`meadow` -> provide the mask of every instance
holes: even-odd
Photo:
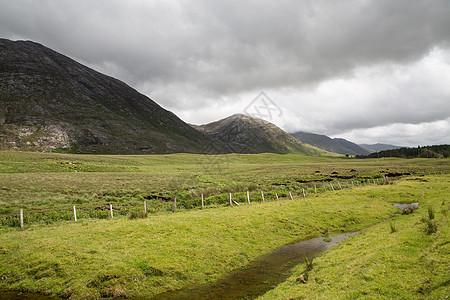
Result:
[[[376,298],[397,296],[408,286],[405,298],[438,297],[448,293],[448,225],[447,218],[450,159],[380,159],[360,160],[337,157],[313,157],[300,154],[218,155],[212,156],[185,154],[140,156],[80,155],[2,151],[0,155],[0,216],[3,221],[0,231],[0,288],[42,293],[71,299],[133,297],[152,298],[163,292],[203,283],[211,283],[233,270],[243,267],[259,255],[293,241],[362,229],[361,233],[315,259],[308,284],[299,284],[295,279],[304,272],[304,265],[297,266],[291,278],[266,295],[264,299],[315,298],[319,295],[329,295],[328,299],[354,298],[372,295]],[[420,202],[419,210],[410,215],[401,215],[394,202],[403,203]],[[436,232],[426,233],[427,206],[433,207],[436,216],[431,222],[436,226]],[[21,229],[12,221],[16,216],[20,207],[25,211],[25,229]],[[141,211],[145,199],[149,215],[134,219],[129,217],[132,210]],[[379,184],[350,187],[349,182],[379,179]],[[117,215],[112,221],[104,209],[111,202],[116,208]],[[390,221],[367,227],[392,216],[397,232],[389,232]],[[78,222],[73,222],[72,205],[79,207],[80,215]],[[227,207],[229,192],[241,206]],[[172,213],[172,200],[177,195],[177,213]],[[205,210],[199,209],[201,193],[205,196]],[[246,190],[251,193],[251,205],[246,204]],[[267,195],[264,204],[260,196],[261,190]],[[386,174],[390,176],[387,185],[383,179]],[[358,285],[371,281],[365,289]],[[338,190],[337,181],[345,188]],[[315,184],[318,190],[316,195],[312,188]],[[290,191],[295,200],[287,197]],[[406,284],[398,283],[406,277]],[[330,183],[337,188],[331,191]],[[306,199],[301,190],[306,189]],[[275,193],[281,197],[276,202]],[[399,267],[405,272],[395,272]]]

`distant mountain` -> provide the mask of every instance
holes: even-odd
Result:
[[[317,155],[326,154],[326,152],[306,144],[300,142],[278,127],[271,123],[261,119],[255,118],[240,114],[236,114],[227,118],[207,124],[198,126],[193,125],[196,129],[200,130],[214,138],[227,143],[232,147],[233,152],[246,153],[259,153],[268,152],[275,153],[300,152],[313,155]]]
[[[376,152],[380,151],[398,149],[402,148],[404,147],[394,145],[377,143],[378,144],[358,144],[361,146],[367,148]]]
[[[354,143],[342,138],[334,138],[335,141],[344,146],[348,149],[352,151],[353,153],[361,155],[367,155],[373,152],[369,149],[362,147]]]
[[[336,153],[340,154],[359,155],[366,155],[371,153],[371,151],[356,144],[340,138],[335,138],[333,139],[325,135],[304,132],[298,131],[300,132],[291,133],[291,135],[300,141],[304,143],[309,144],[327,151]]]
[[[207,135],[194,129],[171,112],[164,109],[147,97],[120,81],[95,71],[67,57],[37,43],[28,41],[12,41],[0,38],[0,149],[12,148],[50,151],[59,148],[66,151],[85,153],[151,153],[204,152],[212,141],[220,151],[228,152],[225,143],[213,139]]]

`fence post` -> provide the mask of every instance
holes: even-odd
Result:
[[[304,198],[306,198],[305,190],[302,188]]]
[[[232,196],[230,192],[229,194],[229,203],[231,207],[232,205]]]
[[[334,191],[334,188],[331,182],[330,181],[330,185],[333,191]]]
[[[144,213],[147,214],[147,209],[146,202],[144,199]]]
[[[250,200],[249,191],[247,191],[247,194],[248,204],[250,204]]]
[[[111,202],[110,204],[110,214],[112,220],[113,218],[113,208]]]
[[[279,198],[277,193],[276,192],[276,198],[278,202],[279,200]]]
[[[176,210],[176,202],[177,200],[175,195],[174,200],[174,204],[173,211],[175,214]]]
[[[338,185],[341,190],[342,190],[342,188],[339,181],[338,180]]]
[[[317,193],[317,189],[315,184],[314,186],[314,191],[316,195]]]
[[[293,199],[291,192],[289,192],[290,198],[292,201]]]
[[[73,210],[74,218],[75,222],[77,222],[77,218],[76,209],[75,205],[73,205]]]
[[[202,192],[201,197],[201,209],[204,209],[204,197]]]
[[[22,230],[24,228],[23,219],[23,210],[24,209],[20,208],[20,212],[19,216],[20,220],[20,226]]]
[[[265,202],[264,194],[262,190],[261,189],[262,201],[263,202]]]

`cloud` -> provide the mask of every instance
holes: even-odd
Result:
[[[277,100],[286,110],[284,118],[274,121],[287,130],[310,129],[329,134],[335,134],[396,123],[417,124],[447,119],[449,92],[442,82],[448,78],[450,38],[450,2],[445,0],[363,0],[345,1],[247,0],[147,1],[141,0],[123,1],[115,0],[79,1],[22,0],[18,1],[3,1],[0,5],[0,35],[11,39],[31,39],[72,57],[100,71],[121,79],[189,122],[198,123],[212,121],[231,113],[239,112],[262,90]]]

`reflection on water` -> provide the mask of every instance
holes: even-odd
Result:
[[[419,204],[419,203],[402,204],[398,203],[394,203],[393,205],[398,208],[402,210],[406,208],[410,208],[414,209],[418,208]]]

